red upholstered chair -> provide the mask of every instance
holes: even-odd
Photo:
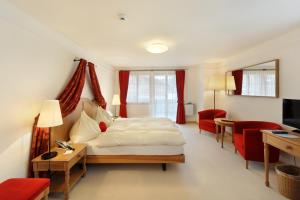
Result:
[[[271,122],[255,121],[240,121],[234,123],[233,129],[235,149],[235,152],[239,152],[243,156],[246,161],[246,169],[248,169],[248,160],[255,161],[264,162],[264,146],[262,138],[262,134],[259,130],[275,130],[282,129],[280,125]],[[270,155],[269,160],[272,164],[278,162],[279,158],[279,153],[280,151],[276,148],[270,146]]]
[[[0,199],[3,200],[39,200],[44,199],[44,200],[48,199],[50,180],[45,178],[12,178],[14,179],[9,179],[1,183],[0,184]]]
[[[210,109],[206,110],[198,112],[199,120],[199,128],[201,133],[201,130],[204,130],[212,133],[216,133],[216,126],[214,120],[216,118],[225,118],[226,116],[226,111],[218,109]]]

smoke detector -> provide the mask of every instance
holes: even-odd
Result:
[[[127,19],[126,15],[124,13],[120,13],[118,16],[120,21],[126,21]]]

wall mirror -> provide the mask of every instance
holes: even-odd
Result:
[[[228,95],[254,96],[261,97],[272,97],[277,98],[279,95],[279,59],[275,59],[268,61],[264,62],[242,68],[231,71],[226,72],[226,90]]]

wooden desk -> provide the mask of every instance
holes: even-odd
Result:
[[[285,152],[294,156],[300,157],[300,138],[298,138],[294,139],[281,137],[275,134],[274,134],[269,130],[262,130],[263,135],[264,149],[264,155],[265,175],[265,185],[269,187],[269,145],[273,146]],[[293,134],[295,133],[291,133],[289,134]]]
[[[234,124],[234,122],[235,121],[224,118],[215,118],[214,121],[216,125],[216,131],[217,137],[217,141],[219,141],[219,133],[221,130],[221,147],[223,148],[224,139],[225,131],[225,127],[230,127],[232,128]],[[232,132],[232,143],[234,143],[234,136]]]
[[[64,192],[65,199],[67,200],[69,196],[69,192],[72,187],[78,182],[80,178],[86,174],[86,158],[87,144],[71,144],[76,149],[70,154],[64,154],[65,150],[57,147],[52,148],[51,151],[57,151],[58,155],[52,159],[46,160],[41,160],[41,155],[37,157],[32,160],[33,164],[33,169],[35,177],[39,177],[39,171],[47,171],[49,170],[57,172],[51,180],[51,184],[50,191],[53,192]],[[73,166],[81,161],[82,164],[82,169],[73,167]],[[58,173],[64,172],[64,179],[63,175]]]

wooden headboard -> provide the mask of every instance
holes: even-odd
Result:
[[[96,114],[97,106],[97,104],[91,100],[86,98],[81,98],[76,108],[71,114],[64,118],[63,119],[63,125],[56,127],[52,128],[51,137],[51,146],[54,146],[56,140],[60,140],[69,141],[70,137],[69,136],[69,132],[71,129],[73,125],[79,118],[82,111],[83,109],[90,117],[94,118]]]

